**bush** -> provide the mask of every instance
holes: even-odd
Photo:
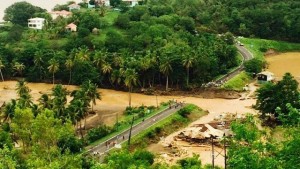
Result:
[[[194,108],[195,107],[189,106],[187,106],[183,108],[178,111],[178,114],[185,118],[189,117],[187,116],[190,115]]]
[[[245,68],[246,72],[253,73],[258,73],[262,71],[264,64],[265,63],[261,60],[256,58],[254,58],[250,60],[245,62]]]
[[[134,153],[133,158],[137,163],[149,163],[147,164],[152,165],[154,162],[154,156],[151,152],[144,150],[138,150]]]
[[[87,138],[89,142],[93,142],[101,138],[106,136],[112,132],[113,132],[113,129],[111,127],[104,125],[102,125],[98,127],[90,130],[87,134]]]
[[[76,153],[80,152],[81,148],[83,148],[83,144],[82,141],[77,138],[73,135],[68,135],[70,136],[66,136],[59,139],[57,144],[59,148],[60,148],[62,153],[63,153],[67,150],[68,150],[72,153]]]

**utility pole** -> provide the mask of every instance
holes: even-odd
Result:
[[[116,131],[118,131],[118,113],[116,113]]]
[[[157,92],[156,94],[156,103],[158,109],[158,103]]]
[[[226,149],[226,137],[224,132],[223,136],[224,140],[224,165],[225,169],[227,169],[227,162]]]
[[[133,116],[130,129],[129,133],[128,144],[128,150],[130,146],[131,134],[134,120],[134,116]]]
[[[211,139],[212,153],[212,169],[214,169],[214,143],[213,145],[214,141],[214,137],[215,136],[211,135]]]

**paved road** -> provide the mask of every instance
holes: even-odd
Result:
[[[99,155],[101,160],[107,152],[113,148],[114,148],[114,145],[118,145],[129,140],[128,139],[130,129],[129,129],[125,131],[116,136],[105,141],[89,149],[88,152],[90,154],[99,157]],[[173,105],[171,109],[167,109],[158,114],[155,115],[149,118],[144,121],[133,126],[131,136],[134,136],[163,119],[169,116],[180,109],[181,107],[179,106],[175,108]],[[230,79],[239,73],[244,69],[244,62],[253,58],[253,56],[246,48],[242,46],[236,45],[237,48],[244,58],[242,63],[237,69],[226,75],[217,81],[218,82],[222,81],[226,81]]]
[[[117,145],[122,143],[128,141],[128,138],[130,129],[129,129],[125,131],[116,136],[105,141],[93,147],[88,150],[88,153],[95,156],[102,157],[111,149],[114,148],[114,145]],[[149,118],[144,120],[144,121],[137,124],[133,126],[131,135],[132,137],[136,135],[145,129],[164,119],[182,108],[182,106],[178,106],[175,108],[174,104],[171,109],[167,108],[167,109]]]
[[[244,68],[244,62],[249,60],[253,58],[253,56],[244,46],[236,45],[237,48],[239,53],[243,56],[243,60],[240,66],[238,67],[233,71],[224,76],[216,81],[216,83],[220,83],[221,81],[225,82],[232,78],[241,72]]]

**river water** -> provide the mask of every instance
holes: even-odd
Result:
[[[64,4],[70,0],[0,0],[0,22],[3,21],[4,13],[5,9],[16,2],[20,2],[25,1],[30,3],[34,5],[34,6],[38,6],[49,11],[51,11],[56,4]],[[82,0],[71,0],[79,3],[77,2],[82,2]]]

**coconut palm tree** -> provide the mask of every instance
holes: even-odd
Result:
[[[194,62],[195,64],[196,59],[195,55],[187,54],[183,56],[183,58],[182,63],[185,68],[186,68],[187,74],[186,84],[188,87],[189,83],[189,72],[191,67],[193,67]]]
[[[112,69],[111,65],[109,63],[105,62],[102,66],[102,68],[101,69],[104,74],[106,74],[109,73],[107,74],[111,73]]]
[[[56,117],[64,119],[67,118],[63,115],[65,115],[65,106],[67,102],[67,89],[65,88],[60,84],[56,85],[55,86],[52,90],[52,95],[54,98],[52,100],[53,107],[52,108],[55,112],[56,113]]]
[[[3,74],[2,73],[2,69],[6,68],[5,67],[5,66],[0,58],[0,73],[2,81],[4,81]]]
[[[72,100],[72,101],[70,105],[69,110],[73,115],[76,119],[78,123],[79,120],[80,126],[80,130],[81,138],[83,138],[82,127],[81,119],[82,120],[85,116],[86,111],[87,113],[87,107],[85,105],[84,101],[80,99],[76,99]]]
[[[8,120],[9,121],[14,117],[14,113],[16,106],[17,103],[15,99],[12,99],[11,102],[7,103],[5,106],[3,111],[4,115],[4,121]]]
[[[25,70],[25,65],[23,63],[15,62],[13,66],[13,68],[16,72],[17,70],[17,72],[21,77],[23,73],[24,68]]]
[[[166,91],[168,91],[168,80],[170,72],[172,72],[172,68],[171,64],[172,60],[168,57],[166,57],[162,59],[159,67],[160,72],[162,72],[166,77]]]
[[[40,50],[36,52],[35,51],[34,60],[35,67],[37,67],[39,71],[40,81],[42,78],[42,67],[43,69],[42,65],[44,61],[43,60],[43,52]]]
[[[32,96],[30,94],[30,90],[26,84],[25,80],[22,80],[18,81],[18,82],[16,86],[16,90],[19,97],[18,100],[18,104],[21,108],[30,107],[31,107],[33,103],[32,100]]]
[[[66,60],[65,65],[67,69],[68,71],[69,69],[69,80],[68,85],[70,85],[72,78],[72,70],[74,66],[74,63],[72,59],[70,58]]]
[[[50,61],[49,59],[49,63],[50,65],[48,67],[49,72],[53,74],[52,75],[53,85],[54,85],[55,78],[54,75],[59,69],[59,64],[55,59],[51,59]]]
[[[90,60],[90,56],[88,48],[85,46],[81,47],[80,47],[75,55],[75,60],[80,61],[88,61]]]
[[[133,69],[128,68],[125,72],[124,75],[125,79],[124,82],[126,87],[128,87],[129,91],[128,89],[129,93],[129,107],[131,107],[131,94],[133,86],[137,84],[138,77],[138,73]]]

